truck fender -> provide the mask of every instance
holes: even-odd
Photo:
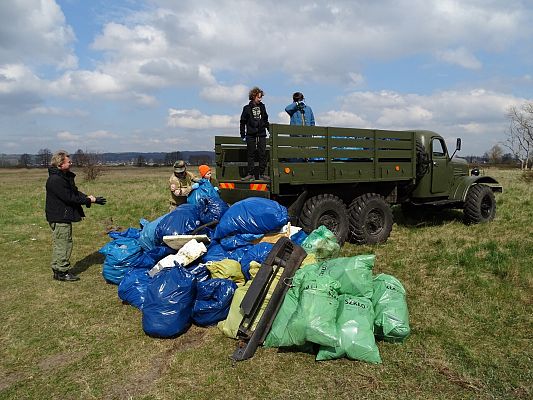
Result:
[[[455,200],[463,202],[465,201],[467,193],[470,187],[475,184],[486,184],[495,192],[502,192],[502,186],[493,178],[489,176],[467,176],[457,182],[450,192],[450,200]]]
[[[297,222],[300,216],[303,205],[307,199],[308,195],[308,191],[304,190],[293,203],[289,206],[288,211],[288,213],[291,218],[291,223],[294,222],[297,226]]]

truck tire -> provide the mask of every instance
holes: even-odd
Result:
[[[351,242],[358,244],[369,244],[384,243],[389,236],[392,229],[393,217],[391,209],[389,205],[382,196],[374,193],[367,193],[356,198],[352,201],[349,207],[349,215]]]
[[[310,198],[304,203],[300,217],[300,224],[306,233],[309,233],[320,226],[323,225],[335,234],[338,242],[341,246],[346,240],[349,233],[349,226],[347,209],[343,201],[335,195],[329,194],[322,194]]]
[[[470,224],[489,222],[494,219],[496,211],[496,204],[495,197],[490,187],[482,184],[477,184],[472,186],[471,186],[467,193],[463,209],[465,223]]]

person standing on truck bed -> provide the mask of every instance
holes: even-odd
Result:
[[[186,163],[182,160],[179,160],[174,163],[174,172],[169,179],[169,186],[171,194],[170,203],[170,211],[172,211],[178,206],[186,202],[188,194],[191,192],[193,183],[200,181],[193,174],[187,171]]]
[[[315,121],[313,112],[311,108],[304,103],[304,95],[300,92],[295,92],[293,95],[293,102],[284,109],[289,114],[290,118],[290,125],[311,126],[315,126]]]
[[[265,175],[265,171],[267,162],[266,157],[266,131],[269,127],[268,116],[265,105],[261,101],[264,94],[260,88],[254,86],[249,93],[249,104],[244,105],[240,120],[240,135],[242,139],[246,141],[247,149],[247,175],[241,179],[245,181],[255,179],[254,172],[255,154],[257,150],[259,165],[259,178],[263,180],[270,180],[269,176]]]

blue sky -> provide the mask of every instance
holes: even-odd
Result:
[[[250,88],[256,85],[265,90],[264,100],[271,122],[289,123],[284,109],[295,90],[303,92],[314,112],[317,125],[391,129],[426,129],[438,131],[452,147],[456,137],[464,139],[461,155],[480,155],[506,138],[506,109],[533,100],[533,3],[526,0],[463,0],[301,1],[149,0],[145,1],[63,0],[15,0],[0,2],[0,153],[35,153],[44,148],[103,152],[213,150],[215,135],[238,135],[240,114]]]

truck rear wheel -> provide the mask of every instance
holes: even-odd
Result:
[[[309,233],[320,226],[323,225],[335,234],[338,242],[341,246],[346,241],[349,231],[348,213],[344,202],[339,198],[331,194],[322,194],[310,198],[304,203],[300,217],[300,223],[305,232]]]
[[[469,224],[489,222],[494,219],[496,211],[496,206],[495,197],[490,187],[482,184],[477,184],[470,187],[466,196],[463,210],[465,219],[465,223]]]
[[[369,244],[384,243],[389,236],[392,229],[393,219],[391,208],[381,195],[373,193],[368,193],[355,198],[349,206],[349,216],[351,239],[355,244]]]

